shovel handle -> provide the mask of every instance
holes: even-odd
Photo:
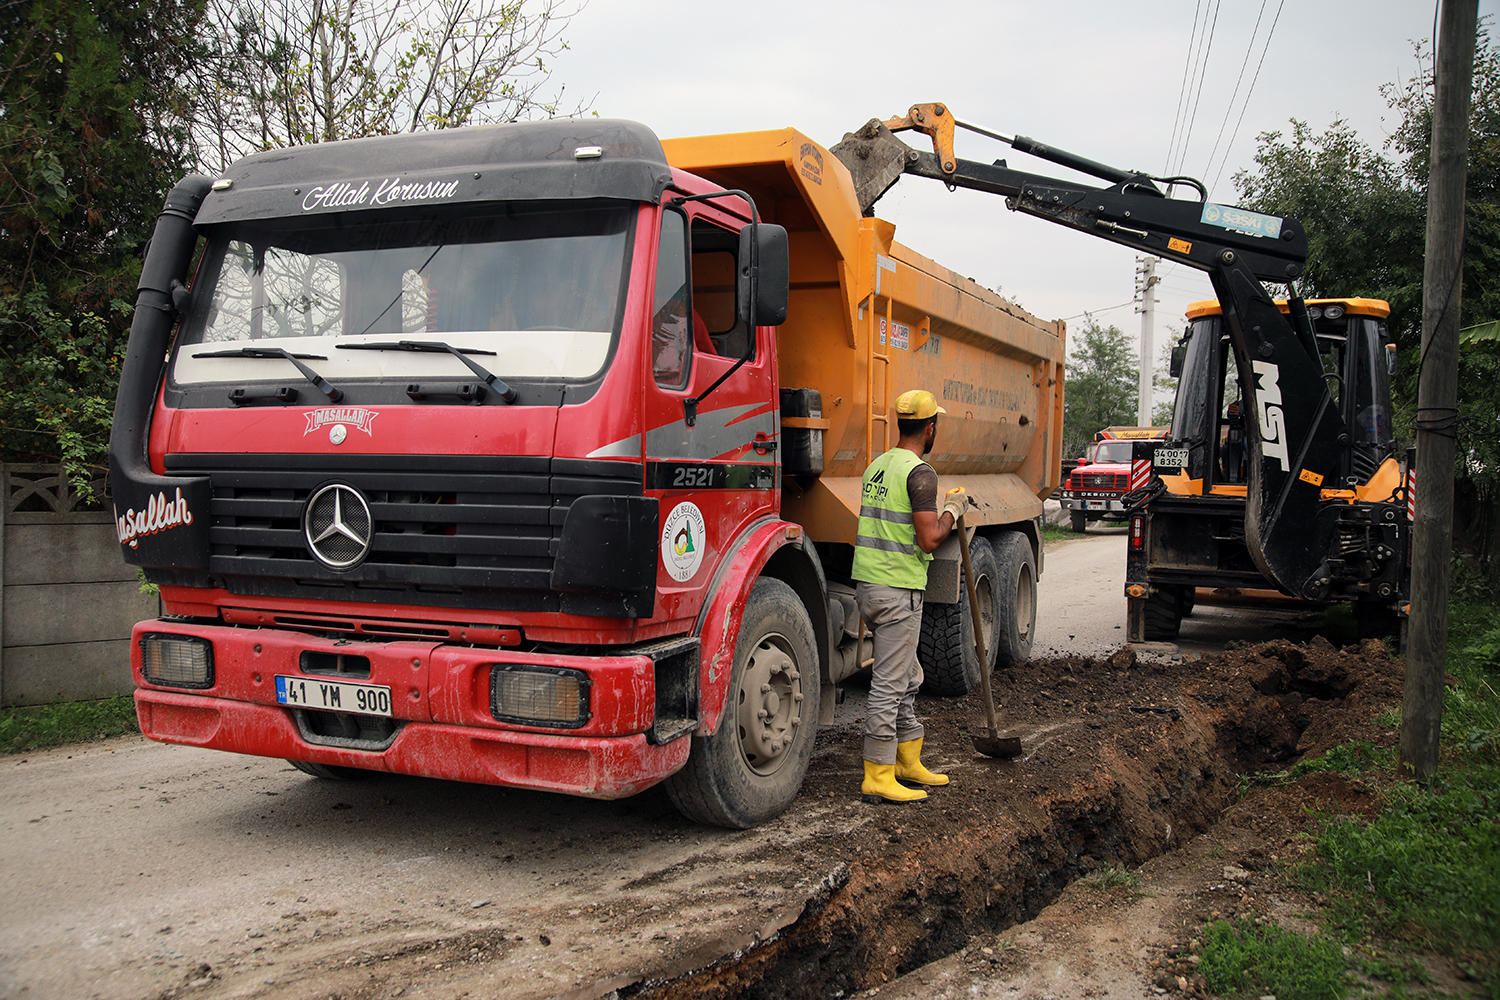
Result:
[[[969,535],[965,527],[964,518],[960,515],[954,527],[960,534],[960,552],[966,590],[971,613],[971,620],[980,670],[982,690],[987,721],[992,736],[998,732],[998,722],[991,689],[988,659],[982,631],[982,622],[969,552]]]

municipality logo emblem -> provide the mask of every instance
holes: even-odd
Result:
[[[662,564],[668,575],[677,582],[685,582],[693,578],[701,566],[706,545],[706,525],[700,509],[690,501],[676,505],[666,518],[663,527],[660,544]]]

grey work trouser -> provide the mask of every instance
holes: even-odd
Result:
[[[874,660],[866,712],[863,758],[874,764],[896,764],[897,743],[922,738],[925,732],[915,715],[915,699],[924,677],[917,655],[923,600],[923,591],[857,582],[856,596],[860,612],[873,629]]]

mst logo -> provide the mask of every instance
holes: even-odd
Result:
[[[1261,445],[1263,457],[1278,459],[1282,471],[1289,471],[1288,448],[1285,417],[1282,407],[1282,395],[1279,386],[1279,369],[1274,363],[1252,360],[1252,367],[1257,377],[1257,407],[1262,440]]]

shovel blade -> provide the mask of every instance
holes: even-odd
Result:
[[[993,735],[979,736],[975,735],[973,741],[976,751],[985,756],[1003,759],[1010,759],[1021,756],[1023,752],[1022,742],[1019,737],[1001,737]]]

